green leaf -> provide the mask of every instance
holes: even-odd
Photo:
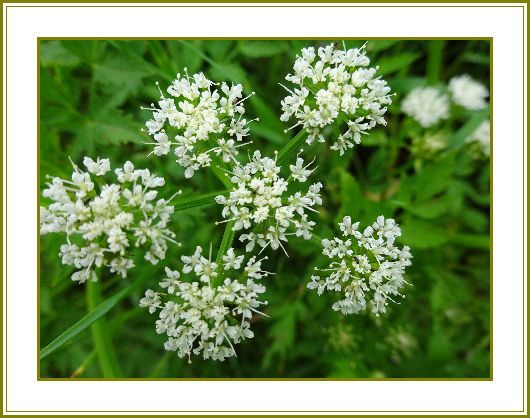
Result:
[[[427,78],[429,83],[433,84],[439,81],[441,73],[443,62],[443,55],[444,51],[445,41],[441,40],[434,40],[428,42],[427,64]]]
[[[80,58],[73,54],[63,47],[60,41],[51,40],[49,41],[42,41],[40,44],[40,62],[43,67],[58,66],[71,67],[76,67],[80,62]]]
[[[77,141],[81,144],[93,144],[116,145],[134,142],[141,142],[143,138],[137,126],[133,121],[131,117],[122,116],[118,111],[103,116],[89,115],[82,125],[78,128]]]
[[[425,219],[435,219],[439,217],[448,211],[451,202],[447,194],[442,197],[442,198],[429,201],[422,203],[418,203],[405,207],[408,212]]]
[[[465,124],[458,130],[455,133],[449,140],[449,147],[453,148],[458,147],[463,145],[468,137],[478,128],[481,123],[489,118],[489,107],[482,110],[474,112],[468,122]]]
[[[87,64],[89,64],[97,62],[104,56],[108,43],[104,42],[95,42],[91,40],[62,40],[61,45],[73,55],[78,57]]]
[[[102,373],[104,378],[115,378],[121,376],[121,372],[114,349],[113,348],[107,323],[104,317],[100,317],[99,320],[92,323],[91,328],[92,336]],[[95,309],[101,302],[101,286],[99,282],[88,281],[86,290],[88,309],[91,311]]]
[[[115,306],[118,302],[124,298],[134,290],[146,279],[147,275],[143,276],[139,276],[136,280],[126,287],[101,303],[81,319],[74,324],[56,338],[44,348],[40,351],[40,358],[41,360],[62,346],[103,316]]]
[[[425,222],[411,218],[407,218],[401,223],[402,235],[399,240],[412,248],[424,249],[437,247],[448,242],[451,238],[444,229],[439,228],[435,226],[430,222]]]
[[[250,124],[251,131],[255,134],[263,137],[271,142],[282,145],[287,143],[287,137],[284,131],[284,124],[279,120],[278,116],[264,100],[256,94],[248,100],[251,106],[252,106],[256,115],[259,115],[259,121]]]
[[[409,53],[404,53],[395,55],[390,57],[385,56],[381,57],[378,61],[378,65],[380,68],[380,72],[386,76],[387,75],[398,71],[404,68],[409,66],[421,56],[417,53],[407,52]]]
[[[228,222],[227,221],[221,242],[217,252],[216,261],[217,264],[220,265],[222,264],[222,257],[226,254],[227,250],[231,247],[234,239],[235,233],[233,227],[235,222],[236,221],[232,220]]]
[[[205,42],[205,47],[208,54],[214,59],[220,61],[225,61],[230,52],[234,50],[234,40],[218,40],[214,43],[210,42]]]
[[[286,49],[286,44],[282,41],[245,41],[239,44],[239,49],[242,54],[248,57],[253,58],[257,58],[268,57],[284,52]]]
[[[452,179],[452,175],[454,168],[454,162],[453,155],[450,154],[429,165],[425,165],[420,173],[414,178],[415,198],[415,202],[424,202],[430,198],[443,191],[446,190]]]
[[[198,196],[196,195],[192,195],[188,197],[179,198],[177,202],[173,205],[174,209],[174,212],[176,212],[200,206],[203,206],[215,203],[215,197],[219,195],[228,195],[229,191],[217,191],[213,192],[204,194]]]
[[[451,243],[465,247],[470,248],[489,251],[491,247],[490,244],[490,235],[458,234],[451,238]]]
[[[247,77],[245,72],[239,65],[232,63],[216,63],[208,70],[213,79],[221,81],[230,81],[236,84],[246,84]]]
[[[345,215],[350,215],[355,222],[362,208],[363,202],[363,198],[361,190],[356,180],[352,175],[342,169],[339,173],[339,179],[341,203],[336,219],[337,222],[341,221]]]
[[[280,150],[278,154],[277,161],[278,166],[282,166],[286,162],[292,157],[298,153],[301,148],[303,143],[304,143],[308,133],[304,130],[302,130],[294,137]]]
[[[397,40],[372,40],[367,43],[367,50],[371,53],[373,53],[386,50],[395,45],[400,41]]]
[[[100,63],[94,65],[93,75],[94,80],[105,85],[112,85],[121,88],[132,85],[136,88],[142,78],[146,77],[152,74],[152,71],[144,67],[139,67],[126,55],[122,53],[115,53],[115,54],[108,56]]]

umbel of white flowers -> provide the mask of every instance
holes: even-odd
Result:
[[[399,290],[407,283],[404,279],[405,268],[411,265],[411,256],[409,247],[405,246],[400,249],[395,244],[395,239],[401,235],[401,230],[394,220],[379,216],[372,226],[368,226],[362,233],[358,230],[359,222],[353,223],[347,215],[339,225],[345,239],[335,238],[331,240],[326,239],[322,240],[323,252],[331,261],[328,268],[322,269],[315,268],[320,274],[312,276],[312,281],[306,286],[310,289],[316,289],[320,296],[325,290],[339,293],[342,298],[332,306],[333,310],[340,311],[344,314],[358,313],[366,309],[369,302],[371,312],[377,315],[386,312],[387,300],[395,302],[392,297],[403,296]]]
[[[361,134],[366,134],[378,124],[386,125],[383,117],[392,101],[389,88],[384,80],[375,76],[378,68],[368,68],[370,61],[366,54],[364,47],[346,50],[336,49],[333,44],[318,49],[317,53],[313,47],[302,49],[301,56],[297,55],[292,74],[287,74],[286,79],[296,85],[292,90],[284,86],[290,94],[281,103],[283,113],[280,118],[283,122],[295,117],[296,122],[290,129],[300,126],[308,132],[307,144],[311,144],[315,140],[325,143],[326,127],[337,124],[342,131],[330,148],[343,155],[346,150],[361,142]]]
[[[280,247],[286,252],[281,241],[286,242],[289,235],[295,235],[306,240],[311,239],[311,232],[315,222],[309,220],[306,211],[316,211],[313,206],[323,204],[320,195],[321,183],[316,183],[308,187],[307,191],[288,194],[287,190],[289,183],[279,175],[281,167],[277,166],[276,160],[266,157],[261,157],[260,151],[255,151],[250,162],[244,165],[239,165],[234,168],[230,178],[234,186],[228,197],[222,195],[216,196],[216,202],[224,206],[222,215],[227,221],[234,221],[233,231],[252,229],[252,232],[240,235],[240,241],[247,242],[246,251],[251,252],[257,243],[263,250],[269,246],[274,250]],[[291,174],[290,178],[301,183],[306,182],[308,177],[313,171],[309,167],[311,163],[304,165],[303,158],[297,157],[296,164],[290,166]],[[289,227],[293,231],[288,233]]]
[[[230,86],[224,82],[220,84],[220,88],[214,88],[217,84],[205,77],[201,72],[190,77],[185,68],[185,77],[178,74],[172,84],[167,88],[168,98],[160,91],[161,97],[158,103],[158,107],[153,104],[144,110],[152,110],[152,119],[146,122],[148,133],[155,141],[147,144],[154,145],[153,153],[158,156],[166,155],[173,149],[179,165],[185,168],[185,178],[191,178],[198,169],[212,165],[212,152],[225,162],[234,161],[240,147],[249,143],[241,143],[249,133],[248,121],[243,118],[245,111],[243,103],[249,96],[243,97],[241,84]]]
[[[111,169],[109,159],[95,160],[85,156],[83,163],[88,171],[82,171],[72,162],[74,170],[70,180],[53,177],[43,192],[44,197],[52,200],[48,207],[40,206],[40,235],[51,233],[65,233],[67,242],[60,248],[60,256],[64,265],[73,265],[78,270],[72,274],[72,280],[82,283],[88,280],[97,281],[96,269],[103,266],[108,267],[111,272],[126,278],[128,270],[134,266],[130,251],[131,245],[145,249],[145,259],[154,264],[165,257],[168,241],[178,244],[174,240],[175,234],[166,227],[174,208],[168,203],[172,200],[156,199],[158,193],[155,189],[164,185],[164,179],[151,174],[147,169],[134,169],[132,162],[126,162],[122,168],[117,168],[114,172],[117,178],[117,183],[105,183],[103,177]]]
[[[451,78],[449,82],[448,87],[454,102],[458,105],[470,110],[478,110],[486,108],[488,105],[487,99],[489,95],[488,89],[480,83],[476,81],[466,74],[465,74]]]
[[[158,284],[166,293],[159,293],[149,289],[145,292],[145,296],[140,302],[140,306],[148,308],[150,313],[159,312],[159,318],[156,322],[156,333],[165,334],[169,337],[164,346],[167,351],[176,351],[180,358],[187,356],[191,363],[191,354],[200,355],[204,358],[222,361],[226,358],[236,356],[234,345],[245,339],[253,338],[254,334],[250,329],[250,321],[255,314],[265,315],[259,311],[260,305],[266,305],[267,301],[258,301],[259,295],[265,292],[266,288],[254,281],[272,274],[261,269],[261,264],[264,259],[258,260],[252,256],[245,264],[243,255],[237,256],[232,247],[222,256],[220,266],[211,260],[211,251],[208,259],[202,256],[202,247],[197,247],[195,253],[189,256],[182,256],[183,267],[182,274],[192,273],[199,279],[192,282],[181,282],[181,273],[166,268],[166,277]]]
[[[420,124],[424,129],[435,125],[441,121],[449,117],[450,103],[449,97],[436,87],[418,87],[411,91],[405,98],[402,103],[402,111],[407,115],[411,117]]]

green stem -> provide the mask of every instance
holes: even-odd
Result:
[[[187,196],[176,199],[175,205],[173,205],[175,213],[179,211],[188,209],[200,206],[203,206],[215,203],[215,197],[219,195],[228,195],[228,192],[223,190],[219,191],[203,194],[198,196],[193,195],[190,197]]]
[[[102,373],[104,378],[115,378],[121,376],[121,373],[115,352],[114,351],[108,330],[106,319],[102,316],[98,321],[94,322],[91,327],[92,338],[98,358]],[[101,287],[100,282],[95,282],[89,281],[87,284],[87,303],[89,312],[95,309],[102,302],[101,291]]]
[[[277,165],[281,166],[294,155],[299,151],[301,147],[308,135],[305,129],[303,129],[296,135],[279,151],[277,159]]]
[[[445,41],[441,40],[439,41],[433,41],[429,43],[427,59],[427,79],[430,84],[436,84],[440,79],[443,62],[443,56]]]
[[[235,221],[231,221],[227,222],[225,228],[221,242],[217,252],[216,259],[216,263],[219,267],[217,271],[222,274],[223,268],[221,268],[222,260],[223,255],[225,255],[227,251],[232,245],[234,240],[235,234],[233,228]],[[220,274],[218,275],[217,280],[213,280],[212,286],[214,286],[222,279],[222,275]]]
[[[216,258],[216,264],[220,264],[222,257],[231,246],[234,240],[235,234],[233,228],[235,221],[232,220],[226,223],[226,226],[223,235],[222,240],[219,247]]]

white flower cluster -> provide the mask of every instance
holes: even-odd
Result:
[[[479,126],[465,141],[471,143],[475,142],[479,144],[481,150],[485,156],[490,156],[490,121],[489,119],[482,122]]]
[[[345,314],[358,313],[366,309],[368,299],[371,311],[376,315],[386,312],[387,299],[393,301],[392,296],[401,295],[400,290],[406,282],[403,277],[406,267],[411,265],[411,256],[409,247],[405,246],[400,249],[394,245],[395,239],[401,235],[401,230],[394,220],[379,216],[374,224],[368,227],[362,232],[358,231],[359,222],[352,223],[350,216],[345,216],[339,226],[346,240],[338,238],[322,240],[323,254],[332,260],[328,269],[317,269],[324,277],[317,275],[312,276],[312,281],[306,286],[310,289],[316,289],[319,296],[326,290],[330,291],[341,292],[344,298],[333,304],[332,308]]]
[[[454,102],[463,107],[470,110],[478,110],[486,108],[488,104],[486,99],[488,98],[489,92],[487,88],[480,83],[476,81],[468,75],[464,74],[459,76],[453,77],[449,82],[448,87]]]
[[[223,255],[221,266],[211,260],[211,251],[208,260],[202,254],[202,247],[197,247],[195,254],[181,257],[183,265],[182,274],[194,273],[198,280],[190,283],[181,281],[181,273],[165,268],[166,276],[158,285],[168,293],[158,293],[152,290],[147,290],[144,297],[140,302],[140,306],[148,308],[151,314],[160,309],[159,318],[156,322],[156,331],[169,337],[165,344],[166,351],[176,351],[180,358],[187,356],[191,363],[191,354],[198,355],[202,353],[203,358],[222,361],[226,358],[236,356],[234,345],[245,339],[253,338],[254,334],[250,329],[250,321],[254,314],[265,315],[257,309],[268,302],[258,300],[260,294],[265,292],[265,287],[253,281],[272,274],[261,269],[261,261],[252,256],[244,266],[244,255],[236,256],[232,247]],[[240,279],[235,279],[229,270],[235,270]],[[163,297],[168,301],[162,302]]]
[[[411,91],[405,98],[402,103],[402,111],[415,120],[424,128],[430,127],[449,117],[450,103],[449,97],[438,89],[433,87],[419,87]]]
[[[364,47],[346,50],[335,49],[333,44],[318,49],[317,53],[313,47],[302,49],[301,56],[297,56],[294,66],[294,74],[287,75],[285,79],[297,85],[293,91],[286,88],[290,93],[281,103],[283,113],[280,119],[287,122],[292,116],[298,121],[292,128],[300,126],[308,132],[307,143],[311,144],[315,140],[325,142],[323,129],[335,123],[342,124],[345,120],[347,130],[341,133],[331,147],[342,155],[346,150],[361,142],[361,134],[366,134],[378,124],[386,125],[383,117],[392,101],[386,81],[375,76],[377,68],[368,68],[370,61],[366,54]]]
[[[152,110],[152,119],[146,122],[148,133],[155,140],[148,145],[154,145],[153,153],[159,156],[168,154],[172,147],[177,157],[178,164],[185,168],[185,178],[191,178],[198,169],[212,165],[212,152],[225,162],[234,161],[240,147],[247,144],[241,142],[249,133],[248,121],[243,118],[245,111],[243,103],[249,96],[243,98],[242,93],[242,88],[240,84],[230,86],[223,82],[219,89],[215,88],[216,84],[206,78],[203,73],[194,74],[191,78],[185,69],[185,77],[178,74],[172,84],[167,88],[168,98],[160,91],[161,97],[157,107],[153,104],[145,110]]]
[[[168,241],[174,242],[175,234],[166,227],[174,207],[168,204],[170,200],[156,199],[158,193],[155,189],[164,185],[164,179],[153,175],[147,169],[135,170],[132,162],[126,162],[124,166],[115,170],[118,183],[106,184],[100,177],[110,171],[110,163],[108,159],[94,161],[86,156],[83,162],[88,171],[82,171],[73,163],[74,170],[70,180],[54,177],[43,192],[43,196],[53,201],[48,207],[40,206],[40,234],[65,233],[67,243],[61,246],[60,253],[63,265],[73,265],[78,270],[72,274],[72,280],[82,283],[88,280],[97,281],[96,268],[104,266],[109,268],[111,272],[126,278],[128,270],[135,266],[129,252],[129,246],[146,247],[145,259],[154,264],[165,257]]]
[[[247,242],[246,251],[251,252],[257,243],[263,249],[269,246],[275,250],[281,247],[287,255],[282,242],[287,242],[287,236],[293,234],[306,240],[311,239],[311,232],[315,222],[309,220],[306,210],[316,212],[313,206],[322,204],[320,193],[323,184],[319,183],[312,184],[305,193],[299,191],[293,194],[287,195],[288,181],[279,175],[281,167],[277,166],[276,160],[266,157],[261,157],[260,151],[255,151],[250,162],[245,165],[239,165],[235,167],[230,180],[235,186],[228,196],[220,195],[216,197],[216,202],[224,206],[222,216],[228,220],[224,222],[234,221],[233,231],[253,228],[252,232],[240,235],[240,241]],[[304,165],[303,159],[298,156],[296,164],[290,166],[291,176],[294,180],[303,183],[312,172],[309,168],[310,164]],[[289,227],[295,232],[289,233]]]

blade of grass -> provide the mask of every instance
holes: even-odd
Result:
[[[115,333],[125,325],[125,323],[135,316],[142,312],[142,308],[137,308],[120,314],[109,321],[110,329],[110,333]],[[83,361],[75,370],[70,377],[74,378],[78,377],[85,372],[87,368],[95,359],[97,354],[94,348]]]
[[[218,249],[216,260],[217,265],[221,265],[222,261],[222,257],[226,252],[232,245],[234,239],[235,233],[233,230],[234,222],[233,220],[226,223],[225,230],[223,234],[222,240]]]
[[[41,360],[56,350],[87,328],[93,323],[99,319],[114,307],[118,302],[124,298],[134,290],[149,276],[146,275],[139,275],[137,279],[128,286],[99,304],[86,315],[65,331],[56,338],[49,344],[41,350],[40,355]]]
[[[441,74],[442,67],[443,61],[443,55],[445,43],[442,39],[439,41],[430,41],[428,44],[427,67],[427,79],[430,84],[434,84],[439,81]]]
[[[118,361],[112,343],[109,333],[107,321],[101,316],[98,321],[94,321],[91,325],[91,329],[92,337],[102,373],[104,378],[115,378],[121,376],[121,373]],[[100,282],[88,281],[86,291],[88,308],[91,313],[101,302],[102,298],[101,293],[101,286]]]
[[[199,196],[193,195],[189,197],[180,198],[174,205],[174,212],[175,212],[200,206],[203,206],[215,203],[215,197],[219,195],[228,195],[228,191],[217,191],[200,195]]]
[[[301,130],[298,134],[293,137],[278,153],[277,162],[278,166],[280,166],[288,160],[299,151],[307,136],[307,132],[305,130]]]

